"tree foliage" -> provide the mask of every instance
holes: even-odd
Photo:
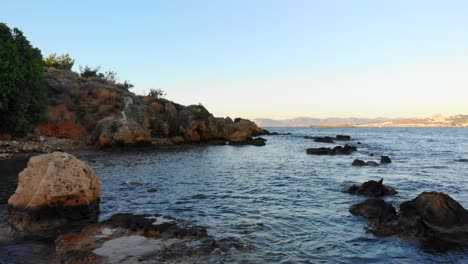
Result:
[[[20,30],[16,28],[10,29],[5,23],[0,23],[0,132],[7,132],[15,134],[23,134],[29,131],[32,127],[42,116],[47,105],[47,91],[44,82],[44,69],[41,51],[31,46],[29,42]]]
[[[63,54],[59,56],[58,57],[56,53],[52,53],[48,57],[44,59],[44,65],[47,67],[53,67],[57,69],[62,69],[71,70],[74,64],[74,60],[68,55],[70,54]]]

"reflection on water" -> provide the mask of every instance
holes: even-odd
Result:
[[[406,263],[462,263],[468,261],[468,250],[461,248],[446,248],[432,245],[428,246],[394,237],[380,238],[364,232],[365,220],[348,213],[348,207],[366,198],[340,192],[346,185],[385,178],[385,183],[395,187],[400,194],[386,199],[396,205],[403,201],[414,198],[422,191],[433,190],[446,192],[468,208],[468,163],[453,161],[457,159],[468,158],[468,129],[458,128],[354,128],[332,129],[307,128],[270,129],[279,132],[293,132],[287,136],[266,136],[268,141],[265,147],[198,146],[194,147],[186,146],[155,151],[107,152],[84,152],[75,154],[89,163],[103,183],[101,200],[102,220],[117,212],[146,213],[162,213],[189,220],[205,227],[215,238],[231,247],[231,253],[222,257],[223,262],[257,263],[262,262],[325,262],[366,263],[383,262]],[[314,156],[305,154],[305,148],[331,145],[304,139],[305,135],[332,136],[337,134],[350,134],[353,138],[352,144],[360,143],[358,151],[350,156]],[[0,183],[2,204],[13,191],[19,164],[12,166],[17,170],[4,173],[5,163],[0,163],[2,173]],[[351,163],[355,158],[378,161],[381,155],[389,155],[394,163],[377,167],[351,167]],[[30,250],[27,245],[18,245],[20,252]],[[154,187],[157,192],[147,192]],[[0,214],[5,214],[5,209],[0,209]]]

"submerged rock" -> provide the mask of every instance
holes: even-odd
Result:
[[[355,159],[352,163],[352,166],[365,166],[367,165],[365,161],[359,159]]]
[[[67,153],[56,152],[35,156],[29,160],[27,168],[20,173],[18,186],[16,191],[8,200],[9,223],[14,229],[34,232],[36,231],[45,233],[62,229],[73,228],[96,222],[98,217],[99,211],[100,182],[93,171],[86,163]]]
[[[316,137],[314,138],[314,142],[329,143],[335,143],[334,139],[330,137],[326,136],[324,137]]]
[[[308,154],[315,155],[348,155],[355,151],[357,151],[357,148],[353,146],[346,145],[344,146],[337,146],[332,149],[333,148],[310,148],[306,150],[307,155]]]
[[[359,159],[355,159],[352,163],[351,165],[354,166],[379,166],[380,164],[374,161],[369,161],[365,162],[365,161]]]
[[[84,261],[79,263],[85,263],[86,258],[96,258],[107,263],[182,263],[194,263],[207,262],[211,253],[217,248],[216,241],[208,235],[206,229],[200,226],[195,226],[187,222],[166,216],[156,215],[142,215],[118,214],[113,216],[108,220],[87,227],[78,233],[62,235],[56,240],[57,262],[62,262],[68,258],[71,254],[77,256],[75,260],[79,261],[81,256]]]
[[[266,135],[291,135],[291,133],[287,132],[286,133],[274,132],[270,132]]]
[[[352,138],[348,135],[336,135],[336,140],[341,141],[350,141],[351,139]]]
[[[381,161],[379,162],[383,164],[386,163],[390,163],[392,162],[390,158],[387,156],[381,156]]]
[[[457,159],[454,161],[459,162],[468,162],[468,159]]]
[[[366,165],[371,166],[379,166],[380,164],[374,161],[368,161],[367,160]]]
[[[356,194],[363,195],[371,197],[376,197],[388,195],[394,195],[398,193],[393,188],[383,184],[383,179],[379,180],[381,181],[376,181],[372,180],[365,182],[360,186],[354,185],[348,188],[348,189],[344,191],[352,194]]]
[[[352,205],[349,211],[353,214],[362,216],[368,221],[368,225],[367,230],[377,235],[384,236],[395,235],[399,233],[397,222],[397,215],[396,210],[391,204],[386,202],[382,199],[370,198],[358,204]]]

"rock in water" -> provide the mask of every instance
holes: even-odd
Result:
[[[326,136],[324,137],[316,137],[314,140],[314,142],[329,143],[335,143],[333,139],[333,138]]]
[[[86,163],[67,153],[53,152],[54,153],[35,156],[30,159],[26,168],[19,175],[19,183],[16,191],[8,200],[9,223],[14,229],[34,232],[41,231],[45,234],[63,229],[71,229],[78,228],[85,224],[96,222],[98,218],[99,208],[100,182],[93,171]]]
[[[400,206],[400,212],[399,223],[405,235],[420,238],[436,238],[447,241],[468,245],[468,211],[465,209],[456,201],[447,194],[439,192],[423,192],[414,199],[410,201],[403,202]]]
[[[381,161],[379,161],[383,164],[384,163],[391,163],[392,162],[391,159],[387,156],[381,156]]]
[[[365,161],[359,159],[355,159],[352,163],[352,166],[365,166],[367,165]]]
[[[368,161],[367,160],[366,165],[371,166],[379,166],[379,163],[378,163],[374,161]]]
[[[341,141],[350,141],[351,139],[352,138],[348,135],[336,135],[336,140]]]
[[[371,197],[376,197],[388,195],[393,195],[398,193],[393,188],[383,184],[383,180],[382,178],[379,182],[372,180],[365,182],[360,186],[354,185],[349,188],[345,191],[352,194],[356,194],[363,195]]]
[[[96,263],[86,261],[90,259],[105,263],[209,263],[210,254],[217,248],[216,241],[208,235],[206,229],[200,226],[195,226],[187,222],[166,216],[156,215],[142,215],[118,214],[103,222],[89,226],[76,233],[62,235],[55,241],[57,253],[56,263],[66,263],[71,259],[79,263]]]
[[[399,233],[397,222],[397,215],[396,210],[391,204],[386,202],[383,200],[374,198],[370,198],[361,203],[353,205],[349,210],[352,214],[362,216],[369,221],[367,230],[377,235],[383,236],[394,235]]]
[[[332,149],[333,148],[312,148],[306,149],[306,153],[312,155],[348,155],[355,151],[357,151],[357,148],[353,146],[346,145],[344,146],[337,146]]]

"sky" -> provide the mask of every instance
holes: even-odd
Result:
[[[43,55],[69,53],[75,60],[74,70],[79,72],[79,65],[101,66],[101,70],[114,70],[120,81],[128,80],[135,85],[133,92],[144,95],[152,88],[165,90],[168,99],[186,105],[202,103],[216,116],[283,119],[302,116],[313,117],[419,117],[438,115],[468,114],[468,1],[395,0],[389,1],[341,0],[313,1],[289,0],[183,1],[179,0],[163,1],[30,1],[2,1],[0,9],[0,22],[21,29],[33,45],[41,49]]]

